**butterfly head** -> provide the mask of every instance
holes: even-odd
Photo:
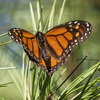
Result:
[[[43,42],[44,40],[44,34],[41,32],[37,32],[36,34],[36,38],[40,41],[38,42]]]

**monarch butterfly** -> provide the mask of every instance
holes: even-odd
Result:
[[[37,32],[36,35],[34,35],[27,31],[19,28],[13,28],[9,30],[8,34],[12,40],[16,42],[17,43],[22,44],[24,50],[28,56],[30,60],[34,63],[39,67],[40,67],[49,75],[50,75],[54,72],[65,63],[70,56],[71,54],[72,49],[81,42],[87,39],[89,36],[92,30],[92,25],[90,23],[83,21],[71,21],[60,25],[56,26],[48,31],[44,34],[41,32]]]

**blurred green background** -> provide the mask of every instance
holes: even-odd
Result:
[[[74,48],[71,56],[68,60],[67,63],[56,72],[55,73],[55,77],[57,77],[59,73],[61,73],[64,68],[68,68],[64,74],[62,76],[58,83],[56,83],[56,87],[59,86],[59,85],[65,78],[75,67],[81,60],[81,59],[85,57],[88,52],[91,51],[91,53],[88,58],[93,60],[85,60],[85,61],[78,70],[74,74],[69,81],[69,82],[74,79],[84,71],[88,68],[95,64],[99,61],[100,57],[100,12],[100,0],[66,0],[66,1],[62,18],[60,23],[63,23],[74,20],[80,20],[87,21],[91,23],[93,27],[93,31],[89,38],[84,42],[80,44],[76,47]],[[34,10],[36,20],[37,22],[37,6],[36,1],[38,0],[0,0],[0,35],[6,33],[10,28],[17,27],[22,28],[31,32],[35,33],[32,26],[31,15],[30,13],[29,2],[31,2]],[[11,63],[13,63],[15,67],[20,66],[20,68],[17,68],[19,75],[20,77],[20,69],[22,65],[22,54],[23,50],[22,46],[19,45],[13,42],[13,43],[8,44],[6,45],[0,46],[0,67],[10,67],[11,65]],[[2,97],[6,100],[22,100],[22,98],[14,82],[7,87],[0,87],[0,97]],[[43,7],[42,13],[43,19],[43,24],[44,26],[46,22],[50,13],[51,8],[53,4],[54,0],[41,0],[41,4]],[[12,70],[9,70],[9,72],[6,70],[0,70],[0,83],[4,83],[13,81],[9,73],[10,71],[13,72],[13,68]],[[54,20],[54,26],[58,25],[57,24],[60,8],[61,8],[63,0],[57,0],[56,4]],[[6,36],[0,37],[0,44],[4,43],[5,42],[10,41],[10,39],[7,34]],[[57,92],[59,96],[60,91],[62,91],[68,83],[67,83]],[[98,70],[98,73],[93,77],[95,78],[100,76],[100,72]],[[13,75],[16,75],[14,72]],[[52,25],[51,29],[53,27]]]

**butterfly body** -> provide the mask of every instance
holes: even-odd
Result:
[[[27,31],[19,28],[13,28],[9,30],[8,34],[12,40],[18,43],[22,44],[23,47],[25,52],[26,52],[30,60],[36,64],[36,65],[40,67],[49,75],[50,75],[65,63],[70,56],[71,54],[72,49],[81,42],[87,39],[89,36],[92,30],[92,25],[90,23],[83,21],[70,21],[72,22],[67,22],[63,24],[56,26],[55,27],[48,31],[44,34],[41,32],[37,32],[36,35],[34,35]]]
[[[50,71],[50,66],[51,66],[49,53],[48,53],[45,39],[45,35],[41,32],[37,32],[36,35],[36,39],[38,44],[38,48],[39,48],[41,53],[40,54],[40,60],[42,63],[42,57],[44,61],[46,66],[47,66],[48,71]]]

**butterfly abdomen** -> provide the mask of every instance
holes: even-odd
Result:
[[[49,69],[51,65],[50,62],[50,56],[47,50],[46,44],[45,41],[45,37],[43,33],[41,32],[37,32],[36,35],[37,42],[41,53],[41,60],[43,58],[45,64],[48,70],[49,70],[48,67]]]

